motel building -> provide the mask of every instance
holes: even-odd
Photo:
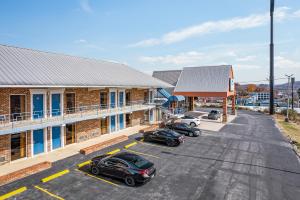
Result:
[[[153,103],[154,90],[173,86],[129,67],[123,64],[60,54],[8,46],[0,45],[0,165],[17,160],[38,156],[67,146],[74,143],[78,143],[107,134],[113,134],[120,130],[135,126],[154,123],[160,119],[160,111]]]

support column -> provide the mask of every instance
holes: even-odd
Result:
[[[222,122],[225,123],[227,122],[227,97],[226,97],[224,98],[223,99],[223,111]]]
[[[236,113],[235,103],[236,99],[234,94],[232,97],[232,115],[235,115]]]

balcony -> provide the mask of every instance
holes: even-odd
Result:
[[[124,113],[130,113],[136,111],[145,110],[155,108],[154,104],[139,101],[137,102],[127,102],[126,105],[97,105],[81,106],[77,108],[71,108],[63,111],[65,112],[60,114],[60,111],[53,112],[47,111],[45,116],[43,118],[43,112],[27,113],[15,113],[12,115],[0,115],[0,135],[20,132],[35,129],[41,129],[50,126],[57,126],[65,124],[77,122],[85,120],[97,119],[109,116],[116,115]]]

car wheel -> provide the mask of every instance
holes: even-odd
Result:
[[[194,135],[193,132],[189,132],[189,136],[192,137]]]
[[[132,187],[135,186],[135,181],[133,177],[131,176],[127,176],[125,179],[126,186],[127,185]]]
[[[92,166],[91,169],[91,173],[95,175],[97,175],[101,172],[100,171],[96,166]]]
[[[174,141],[170,139],[169,138],[166,142],[167,146],[171,146],[169,147],[174,146]]]
[[[189,124],[193,127],[196,127],[196,123],[192,122]]]

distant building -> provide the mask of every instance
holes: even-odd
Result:
[[[270,96],[268,92],[254,92],[250,94],[250,95],[254,102],[255,101],[261,101],[270,99]]]

